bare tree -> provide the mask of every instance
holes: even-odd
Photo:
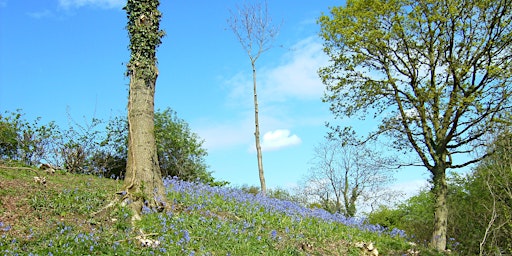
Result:
[[[306,178],[306,192],[315,195],[320,199],[322,206],[328,211],[341,213],[347,216],[354,216],[357,211],[356,203],[360,201],[371,203],[376,200],[385,199],[386,193],[386,189],[393,177],[388,173],[393,162],[392,158],[383,156],[383,154],[372,149],[367,144],[359,144],[343,143],[340,139],[329,138],[323,143],[316,147],[314,156],[312,160],[312,167]]]
[[[228,20],[228,24],[247,53],[251,62],[253,81],[254,104],[255,124],[255,137],[258,165],[259,175],[261,187],[261,194],[266,195],[266,189],[262,156],[260,141],[259,116],[257,93],[256,70],[256,62],[263,53],[271,48],[274,40],[278,33],[279,27],[273,26],[271,17],[268,14],[267,1],[260,3],[250,4],[246,3],[242,6],[237,8],[237,12],[231,11],[231,16]]]

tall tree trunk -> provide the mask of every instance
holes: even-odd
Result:
[[[262,155],[262,152],[260,142],[259,119],[259,115],[257,95],[256,71],[255,61],[252,61],[253,77],[253,85],[254,101],[255,123],[255,139],[257,155],[258,167],[261,190],[262,195],[266,196],[266,184],[264,174]]]
[[[165,205],[165,191],[158,162],[157,152],[154,131],[154,100],[155,86],[147,86],[145,81],[132,75],[130,81],[129,101],[128,106],[129,139],[128,148],[128,154],[126,174],[124,182],[125,190],[129,196],[128,198],[132,201],[130,205],[135,214],[133,219],[138,219],[143,206],[155,209],[162,209]]]
[[[432,171],[433,177],[433,190],[435,203],[434,206],[434,211],[435,215],[434,220],[434,228],[431,243],[431,247],[435,248],[443,252],[446,248],[447,240],[447,222],[448,216],[447,197],[448,189],[446,179],[446,169],[443,165],[439,165],[434,167]]]

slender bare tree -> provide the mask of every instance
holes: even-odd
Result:
[[[250,4],[246,3],[235,11],[231,11],[231,16],[228,20],[228,24],[247,53],[251,62],[253,81],[254,108],[255,120],[255,138],[259,175],[261,187],[261,194],[266,195],[266,185],[265,181],[261,147],[260,142],[259,113],[257,93],[256,62],[263,53],[271,48],[280,28],[273,25],[272,20],[268,13],[268,9],[267,2],[260,3]]]

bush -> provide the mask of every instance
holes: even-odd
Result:
[[[43,160],[50,162],[55,159],[56,148],[59,144],[58,142],[61,135],[59,130],[55,123],[51,122],[45,125],[39,125],[40,117],[30,123],[23,118],[24,114],[19,110],[15,112],[5,112],[4,116],[0,115],[0,158],[18,161],[27,165],[37,165]]]

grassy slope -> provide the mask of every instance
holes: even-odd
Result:
[[[354,245],[358,242],[373,242],[381,255],[404,255],[411,247],[406,240],[379,232],[362,231],[369,228],[360,223],[349,226],[340,223],[331,216],[317,214],[288,202],[245,194],[238,190],[225,188],[213,188],[203,185],[167,180],[169,201],[173,203],[173,211],[166,213],[147,212],[135,228],[130,225],[130,214],[127,209],[119,206],[104,214],[91,217],[93,212],[97,211],[109,202],[121,186],[121,182],[92,176],[61,173],[46,176],[43,171],[0,167],[0,255],[31,254],[38,255],[116,255],[315,255],[361,255],[361,250]],[[160,242],[156,247],[144,247],[140,245],[141,237]],[[47,186],[35,183],[33,177],[43,175],[47,177]],[[416,248],[423,255],[436,255],[424,248]]]

